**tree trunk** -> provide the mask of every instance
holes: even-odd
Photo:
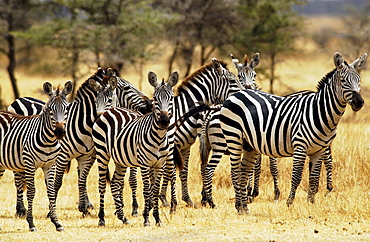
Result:
[[[270,58],[271,63],[270,64],[270,69],[271,73],[270,78],[270,93],[273,94],[273,86],[275,78],[275,66],[276,68],[275,63],[276,65],[275,60],[276,55],[273,51],[273,53],[271,53]]]
[[[172,72],[173,64],[177,55],[177,53],[179,46],[179,41],[176,41],[175,47],[173,52],[170,58],[169,57],[168,65],[169,63],[168,70],[168,74],[169,76]]]
[[[9,32],[13,31],[13,17],[11,13],[9,13],[8,18],[8,33],[5,37],[8,43],[8,47],[9,47],[7,54],[9,62],[9,64],[7,68],[8,73],[11,83],[13,89],[14,97],[15,99],[19,98],[19,93],[17,85],[17,81],[15,77],[16,60],[15,51],[15,41],[14,36]]]

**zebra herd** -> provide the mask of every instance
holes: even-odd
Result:
[[[58,192],[62,184],[64,173],[68,171],[72,159],[77,159],[79,198],[78,208],[84,217],[93,206],[88,197],[86,186],[87,177],[93,164],[97,160],[99,175],[98,185],[100,197],[99,226],[104,226],[104,200],[106,183],[110,181],[117,217],[124,223],[129,223],[123,212],[124,198],[122,192],[126,170],[130,169],[130,182],[133,200],[132,216],[137,216],[138,204],[136,198],[137,181],[136,174],[139,166],[143,179],[144,213],[144,226],[150,226],[149,213],[152,209],[157,227],[162,224],[159,214],[159,199],[164,206],[168,206],[166,192],[169,184],[171,188],[171,213],[176,211],[177,201],[175,184],[177,176],[176,167],[180,167],[179,175],[181,181],[182,199],[189,206],[195,206],[189,195],[187,178],[191,144],[199,137],[203,186],[202,193],[202,206],[215,207],[212,196],[212,179],[215,168],[224,154],[230,155],[232,184],[235,192],[235,207],[240,214],[249,213],[247,205],[258,193],[261,154],[270,157],[270,169],[274,179],[275,199],[279,199],[278,176],[276,157],[293,157],[292,183],[287,205],[292,205],[301,178],[306,156],[310,158],[308,200],[313,203],[318,189],[318,183],[322,162],[324,162],[328,176],[328,192],[332,190],[331,172],[332,168],[331,144],[336,134],[336,128],[348,103],[355,112],[360,110],[364,103],[360,93],[360,70],[366,62],[367,54],[348,64],[338,52],[334,54],[334,69],[318,82],[317,92],[303,91],[282,97],[260,91],[255,82],[255,68],[261,60],[257,52],[250,61],[246,55],[242,64],[231,54],[232,62],[239,73],[235,76],[227,67],[226,63],[213,58],[211,63],[203,66],[182,81],[174,93],[173,88],[180,78],[177,72],[172,73],[166,82],[158,81],[155,73],[149,72],[148,81],[154,88],[153,101],[123,78],[112,68],[100,68],[79,87],[73,102],[66,102],[66,96],[72,92],[72,84],[69,80],[61,91],[59,87],[54,90],[49,82],[44,82],[43,89],[50,99],[46,102],[32,98],[19,98],[8,107],[8,111],[0,111],[0,179],[7,168],[13,171],[17,194],[16,216],[26,217],[30,231],[36,231],[32,213],[32,204],[35,194],[34,176],[37,168],[43,169],[49,202],[49,216],[57,231],[64,231],[56,213],[56,204]],[[112,158],[116,166],[111,180],[107,164]],[[25,208],[23,200],[24,184],[27,188],[28,209]]]

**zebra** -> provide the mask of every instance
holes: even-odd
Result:
[[[302,178],[302,171],[307,155],[310,159],[309,176],[308,202],[314,203],[314,197],[318,190],[318,181],[322,160],[327,158],[325,154],[336,135],[336,129],[348,103],[354,111],[359,111],[365,105],[360,93],[360,76],[358,72],[366,62],[367,54],[365,53],[351,64],[347,63],[337,51],[333,56],[335,68],[319,81],[316,94],[291,97],[280,97],[257,90],[248,89],[237,93],[226,100],[221,109],[220,118],[221,127],[226,140],[228,149],[230,153],[231,173],[236,198],[235,207],[239,213],[249,213],[247,205],[245,185],[247,176],[251,174],[258,152],[273,157],[293,157],[293,165],[291,190],[286,203],[289,207],[294,201],[297,188]],[[240,160],[243,152],[243,161]]]
[[[42,100],[26,97],[16,99],[7,109],[8,111],[19,114],[28,116],[36,114],[39,114],[43,111],[38,108],[44,103]],[[115,93],[116,79],[111,77],[109,89],[104,86],[97,86],[97,91],[98,89],[96,100],[97,114],[102,113],[106,109],[110,108],[113,104],[117,98]],[[17,191],[16,213],[15,216],[18,217],[24,217],[26,214],[26,209],[24,205],[23,198],[24,187],[25,181],[25,171],[14,171],[14,178]],[[107,76],[102,79],[103,83],[108,83]]]
[[[220,125],[219,119],[220,109],[223,104],[219,104],[212,108],[213,109],[202,113],[197,121],[199,142],[199,151],[202,163],[201,168],[202,182],[203,180],[202,198],[201,202],[203,207],[208,203],[212,209],[215,207],[212,196],[212,178],[215,170],[223,154],[227,153],[226,144]],[[255,68],[260,62],[260,54],[256,52],[250,62],[247,55],[244,56],[244,64],[241,64],[238,59],[231,54],[232,61],[237,71],[238,78],[245,88],[250,89],[258,89],[255,80],[256,75]],[[275,188],[275,199],[278,199],[280,192],[278,186],[276,158],[270,158],[270,169],[273,176]],[[252,197],[252,190],[251,186],[248,186],[248,190],[251,197]],[[208,162],[209,153],[212,148],[212,155],[210,161]],[[254,195],[258,194],[255,192],[259,190],[253,189]],[[256,169],[256,174],[259,172]]]
[[[65,97],[72,92],[73,88],[72,81],[67,81],[62,91],[58,88],[54,91],[51,82],[45,82],[43,85],[43,92],[50,97],[48,101],[44,106],[41,115],[24,116],[5,111],[0,111],[0,179],[6,169],[18,172],[24,172],[27,190],[28,209],[26,219],[29,225],[29,231],[37,231],[33,219],[33,201],[35,194],[34,176],[37,168],[42,168],[44,173],[49,199],[51,198],[50,190],[54,174],[53,164],[60,149],[60,140],[64,139],[65,133],[64,125],[67,114],[68,103]],[[63,230],[63,228],[56,217],[51,216],[51,220],[58,231]]]
[[[201,202],[203,207],[209,204],[211,208],[216,208],[212,196],[212,180],[214,171],[221,159],[222,155],[228,154],[226,141],[221,129],[219,116],[222,105],[215,105],[212,109],[202,113],[198,121],[199,150],[201,161],[201,172],[203,183],[202,198]],[[259,155],[253,168],[253,176],[250,176],[247,186],[248,201],[252,202],[254,198],[259,195],[259,181],[261,170],[261,157]],[[270,157],[270,162],[269,166],[272,176],[274,184],[274,201],[278,200],[280,196],[280,190],[278,184],[278,171],[276,158]],[[331,162],[331,158],[325,163],[325,167],[327,167],[328,173],[327,177],[328,181],[327,185],[328,189],[328,193],[332,191],[331,168],[332,170]],[[305,90],[285,95],[290,97],[308,95],[315,93],[315,92],[308,90]],[[253,79],[248,86],[252,89],[258,88]],[[212,149],[212,155],[208,163],[209,154]]]
[[[89,199],[86,190],[86,185],[87,177],[92,166],[95,161],[95,150],[94,143],[92,139],[92,127],[97,117],[97,111],[95,105],[91,105],[96,97],[96,93],[89,91],[81,90],[81,92],[77,93],[75,101],[71,103],[70,112],[66,122],[66,137],[62,144],[60,153],[57,158],[56,166],[55,187],[55,197],[53,201],[55,204],[58,192],[61,186],[64,173],[73,158],[77,159],[78,167],[78,173],[79,201],[78,208],[84,217],[89,213],[89,209],[94,208]],[[116,88],[118,101],[119,104],[128,105],[127,108],[133,108],[139,111],[144,112],[151,109],[151,103],[147,97],[140,91],[114,73],[119,74],[110,67],[105,69],[98,69],[97,73],[87,80],[96,79],[101,80],[103,76],[108,75],[111,79],[114,78],[117,82]]]
[[[145,208],[143,213],[144,219],[144,226],[149,226],[149,212],[153,207],[153,214],[157,226],[161,226],[161,222],[158,209],[158,200],[160,184],[164,166],[170,147],[167,129],[170,123],[170,119],[173,115],[173,94],[172,87],[177,83],[179,75],[177,71],[173,72],[170,76],[167,83],[157,81],[157,77],[155,73],[150,71],[148,74],[149,83],[155,88],[154,93],[154,107],[152,113],[142,115],[134,111],[122,108],[113,108],[103,113],[96,121],[93,127],[93,139],[95,144],[99,170],[99,191],[100,197],[99,226],[105,226],[104,211],[104,194],[105,194],[108,164],[111,158],[114,160],[116,167],[111,183],[111,187],[116,207],[116,212],[117,216],[124,224],[129,223],[122,210],[122,187],[121,187],[123,176],[127,167],[140,167],[144,186],[143,192],[145,201]]]
[[[182,199],[190,206],[194,206],[188,194],[186,181],[188,166],[187,160],[189,159],[190,145],[194,143],[197,136],[197,130],[196,125],[199,114],[197,114],[183,122],[183,123],[177,130],[175,121],[184,115],[192,107],[199,103],[203,103],[209,105],[223,101],[232,94],[241,90],[244,88],[236,76],[228,70],[226,63],[213,58],[210,64],[205,65],[183,80],[181,84],[177,86],[177,92],[174,99],[174,112],[169,129],[169,135],[171,144],[170,153],[166,165],[166,170],[161,189],[160,197],[163,205],[168,206],[166,196],[166,192],[169,181],[171,185],[171,202],[170,213],[176,212],[177,201],[175,188],[176,174],[174,167],[174,163],[182,156],[184,160],[185,166],[180,172],[180,177],[182,181],[182,191],[183,195]]]

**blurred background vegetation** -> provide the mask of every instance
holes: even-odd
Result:
[[[370,2],[363,0],[339,1],[313,0],[91,0],[0,0],[0,67],[6,69],[7,76],[1,76],[1,83],[10,82],[15,98],[21,97],[17,80],[17,73],[24,70],[28,75],[45,76],[64,76],[74,81],[74,85],[83,77],[94,72],[96,68],[109,66],[122,70],[131,69],[141,78],[138,82],[141,90],[145,64],[157,62],[165,57],[166,62],[162,63],[169,74],[175,69],[180,71],[182,77],[189,75],[191,71],[209,62],[212,57],[229,59],[229,54],[233,53],[241,58],[245,54],[251,56],[256,52],[260,53],[263,60],[259,67],[259,79],[269,81],[269,92],[274,92],[274,82],[280,78],[276,73],[276,67],[288,56],[300,55],[307,40],[314,41],[319,51],[333,53],[338,50],[349,60],[353,60],[365,52],[369,52],[370,40]],[[326,14],[340,16],[333,21],[314,30],[308,34],[305,22],[306,17],[313,14]]]

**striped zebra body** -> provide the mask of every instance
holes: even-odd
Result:
[[[244,88],[235,75],[228,70],[225,63],[220,62],[214,58],[211,63],[202,67],[184,80],[179,86],[174,101],[174,114],[169,129],[169,134],[171,145],[170,152],[166,166],[166,172],[163,181],[161,191],[161,200],[164,206],[168,205],[166,197],[166,192],[169,181],[171,185],[171,207],[170,212],[175,212],[177,204],[175,185],[176,177],[176,171],[173,164],[177,161],[180,152],[184,162],[184,169],[180,171],[180,176],[182,183],[182,191],[183,195],[182,199],[192,206],[194,205],[188,194],[187,182],[188,162],[190,151],[190,146],[194,143],[197,136],[197,120],[199,115],[195,115],[186,120],[180,127],[176,128],[175,121],[179,119],[193,107],[200,103],[204,103],[208,105],[224,101],[228,97],[232,94]]]
[[[21,115],[28,116],[36,114],[40,114],[44,105],[45,105],[45,102],[31,97],[23,97],[25,98],[20,98],[14,101],[7,109],[7,111]]]
[[[55,190],[56,196],[62,184],[64,172],[74,157],[77,161],[78,165],[78,171],[79,203],[78,207],[80,212],[84,215],[89,213],[89,209],[93,207],[88,197],[86,187],[87,177],[92,166],[95,161],[95,147],[92,138],[92,128],[98,114],[95,102],[97,96],[97,92],[83,88],[78,91],[75,101],[71,103],[70,112],[66,122],[66,139],[63,140],[60,154],[57,159],[56,167]],[[108,76],[110,81],[116,80],[117,92],[118,103],[125,99],[131,99],[132,104],[126,108],[135,108],[141,111],[150,109],[147,97],[136,89],[125,88],[121,89],[122,85],[128,86],[124,80],[112,73],[111,68],[106,69],[99,69],[96,74],[92,76],[89,80],[94,80],[98,83],[104,81],[104,76]]]
[[[143,192],[145,201],[144,215],[144,226],[150,225],[149,218],[149,212],[153,207],[153,215],[158,226],[162,225],[159,217],[158,202],[160,183],[164,166],[170,147],[167,129],[170,122],[170,118],[173,114],[173,96],[172,87],[178,82],[178,72],[172,73],[167,83],[157,83],[157,77],[153,72],[149,72],[148,77],[150,84],[155,87],[154,96],[154,108],[152,113],[144,115],[124,108],[116,108],[108,110],[99,117],[93,127],[93,137],[95,144],[99,170],[99,189],[100,197],[99,226],[105,226],[104,211],[104,197],[106,186],[106,178],[108,170],[108,164],[110,159],[114,160],[116,167],[111,183],[111,187],[116,207],[116,213],[118,218],[124,223],[129,223],[123,212],[122,180],[127,167],[140,167],[144,186]]]
[[[314,195],[317,193],[321,162],[325,155],[336,134],[336,128],[345,110],[347,104],[350,104],[354,111],[360,110],[364,103],[360,93],[360,77],[358,71],[366,61],[367,54],[363,55],[352,63],[348,64],[339,53],[335,53],[334,58],[335,69],[327,74],[319,83],[317,93],[310,95],[294,97],[281,97],[255,90],[244,90],[232,96],[224,103],[220,117],[221,127],[226,140],[230,155],[232,179],[236,197],[235,206],[239,213],[248,212],[245,186],[247,181],[247,177],[251,174],[258,152],[271,157],[293,157],[292,186],[287,205],[291,205],[294,199],[296,191],[302,177],[302,171],[307,155],[310,159],[310,170],[308,200],[314,203]],[[243,152],[243,160],[240,159]]]
[[[222,104],[212,107],[212,109],[202,113],[198,121],[199,150],[202,162],[201,173],[203,182],[202,197],[202,205],[205,206],[209,204],[211,208],[215,207],[212,196],[212,180],[214,171],[224,154],[227,154],[227,145],[223,134],[220,125],[219,117]],[[260,60],[259,53],[256,53],[249,63],[247,54],[244,57],[244,64],[240,63],[238,59],[231,55],[233,64],[237,70],[239,80],[246,89],[259,89],[255,82],[256,73],[254,69],[259,64]],[[274,158],[270,158],[270,169],[274,180],[275,192],[275,199],[278,199],[280,192],[278,186],[278,177],[276,159]],[[252,195],[252,176],[250,177],[250,181],[248,184],[248,193],[250,197],[258,196],[258,184],[256,181],[259,177],[260,170],[254,168],[255,188]],[[212,149],[212,155],[208,163],[209,154]]]
[[[36,169],[42,168],[44,173],[49,199],[54,172],[53,166],[60,149],[60,141],[64,136],[65,132],[64,127],[64,123],[66,118],[68,103],[65,97],[73,90],[72,82],[68,80],[62,92],[58,89],[54,91],[50,82],[45,82],[43,87],[45,94],[49,95],[49,101],[43,106],[42,114],[30,116],[23,116],[4,111],[0,111],[0,175],[1,177],[6,169],[24,173],[27,189],[28,210],[26,219],[29,225],[30,231],[37,231],[33,221],[33,201],[35,194],[35,189],[34,178]],[[64,230],[56,217],[52,216],[51,220],[55,225],[57,230]]]

